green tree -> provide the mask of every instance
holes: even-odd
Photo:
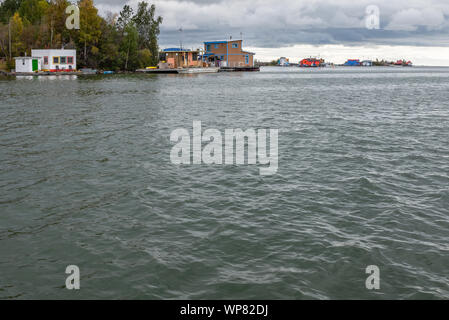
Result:
[[[20,7],[23,0],[4,0],[0,5],[0,22],[7,24],[12,16],[18,11]]]
[[[133,10],[129,5],[125,5],[123,9],[120,13],[116,25],[117,29],[121,31],[123,36],[123,34],[124,32],[126,27],[132,22],[133,14]]]
[[[138,51],[138,68],[142,68],[142,69],[147,67],[153,65],[153,62],[152,55],[149,49],[143,49]]]
[[[47,1],[43,0],[23,0],[18,11],[22,18],[28,20],[32,24],[40,23],[42,19],[45,15],[48,9],[49,5]]]
[[[98,46],[99,52],[97,57],[98,67],[104,69],[113,70],[117,71],[123,68],[122,56],[120,55],[121,33],[117,28],[117,22],[118,14],[111,13],[107,13],[106,19],[102,20],[101,27],[101,35]]]
[[[53,48],[60,48],[65,42],[69,42],[70,36],[70,30],[67,30],[65,25],[66,17],[66,8],[71,4],[66,0],[50,0],[49,7],[47,10],[47,14],[45,18],[45,23],[47,24],[48,34],[48,47]]]
[[[9,56],[9,30],[8,25],[3,25],[5,24],[0,23],[0,54],[5,57],[5,60],[8,60]]]
[[[139,49],[148,49],[151,54],[151,64],[153,65],[157,64],[158,60],[159,52],[158,41],[158,37],[160,33],[160,26],[163,20],[161,16],[155,17],[156,9],[155,5],[150,5],[146,2],[142,1],[138,5],[138,9],[136,15],[132,18],[135,24],[139,35]]]
[[[125,28],[124,31],[120,49],[121,55],[123,57],[124,65],[124,70],[135,70],[138,65],[137,57],[138,43],[138,32],[136,27],[133,23],[129,23]]]
[[[18,13],[15,13],[11,19],[10,18],[11,34],[11,46],[12,56],[20,56],[25,51],[24,44],[22,40],[22,36],[24,28],[24,27],[22,19]]]
[[[156,9],[154,5],[149,5],[145,2],[139,3],[137,14],[126,4],[120,14],[109,13],[105,19],[99,16],[92,0],[79,0],[78,5],[80,9],[80,30],[68,30],[65,25],[68,16],[65,11],[71,3],[67,0],[0,0],[0,56],[5,57],[9,64],[13,61],[10,57],[31,53],[31,48],[46,48],[77,47],[80,65],[116,70],[132,70],[156,64],[158,60],[158,49],[157,38],[160,32],[159,28],[163,18],[155,16]]]
[[[88,60],[88,55],[94,46],[95,47],[99,40],[101,35],[101,29],[100,29],[102,18],[98,16],[98,11],[95,7],[92,0],[81,0],[78,4],[80,11],[80,28],[79,32],[78,43],[83,46],[83,54],[84,62],[87,66]]]

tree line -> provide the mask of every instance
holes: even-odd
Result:
[[[7,68],[14,69],[14,57],[31,55],[31,49],[77,49],[77,61],[78,67],[88,67],[112,70],[133,70],[157,64],[159,56],[158,37],[163,19],[156,15],[156,7],[143,1],[138,4],[136,12],[129,6],[125,5],[119,14],[108,12],[105,17],[100,16],[92,0],[81,0],[77,2],[80,12],[80,30],[66,28],[67,13],[66,8],[72,4],[66,0],[4,0],[0,5],[0,58],[7,62]]]

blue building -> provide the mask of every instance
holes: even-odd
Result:
[[[350,59],[345,62],[344,66],[360,66],[361,64],[360,60],[358,59]]]

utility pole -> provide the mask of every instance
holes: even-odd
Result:
[[[181,35],[180,39],[181,37],[180,44],[180,48],[182,51],[183,43],[183,29],[181,25],[181,28],[179,30],[181,34]]]
[[[9,34],[9,60],[12,60],[12,54],[11,39],[11,18],[9,21],[8,27],[9,31],[8,30]]]

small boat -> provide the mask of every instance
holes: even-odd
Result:
[[[208,67],[206,68],[188,68],[178,69],[178,73],[183,74],[191,74],[208,73],[215,73],[219,72],[219,68],[217,67]]]
[[[88,74],[97,74],[97,70],[95,69],[88,68],[84,68],[79,71],[83,72],[81,73],[85,75]]]

